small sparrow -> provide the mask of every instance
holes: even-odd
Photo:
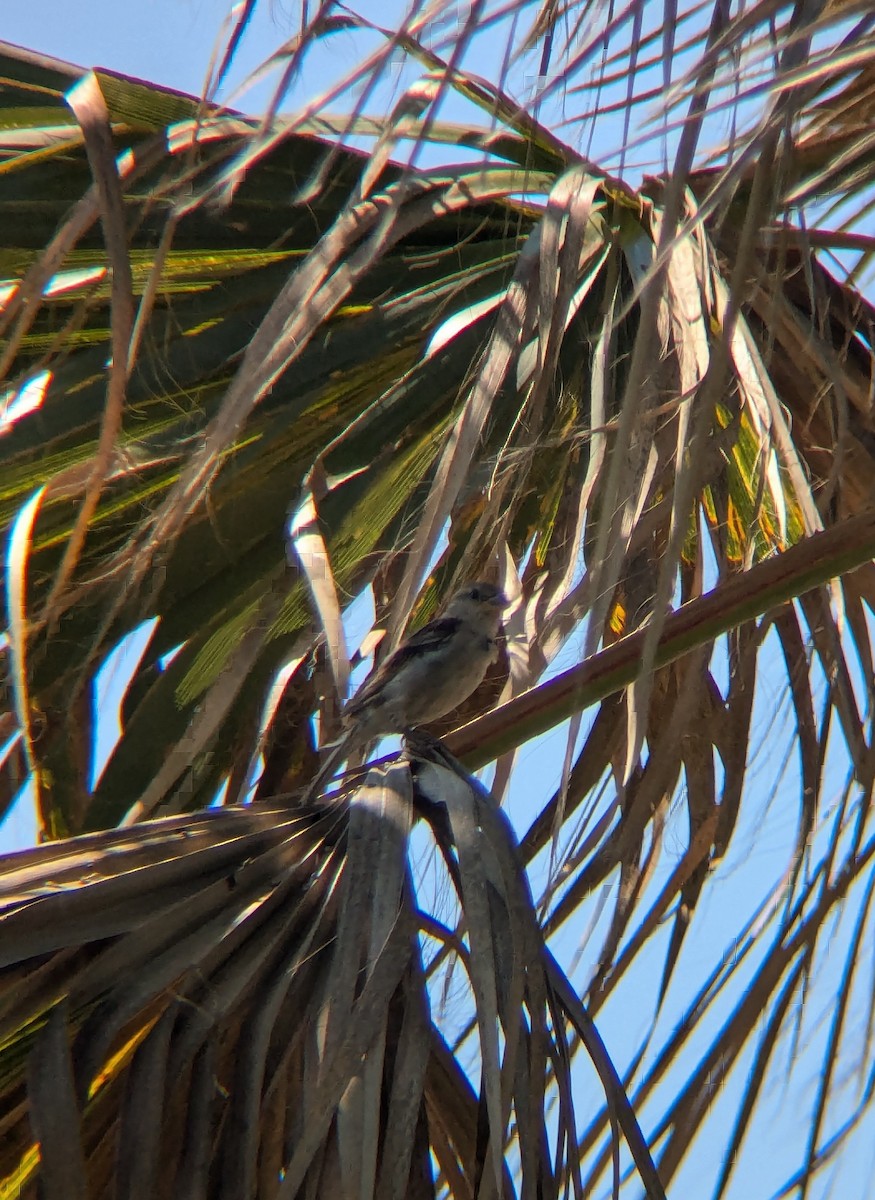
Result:
[[[487,582],[468,583],[453,595],[445,613],[417,630],[369,675],[344,710],[341,718],[346,731],[332,749],[307,792],[309,797],[316,794],[342,760],[379,737],[395,733],[404,733],[446,715],[465,701],[481,683],[488,668],[497,656],[497,640],[507,599],[500,589]]]

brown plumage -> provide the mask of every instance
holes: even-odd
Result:
[[[395,733],[402,733],[437,720],[463,703],[480,684],[497,653],[497,640],[507,600],[501,590],[489,582],[468,583],[454,594],[445,612],[414,632],[372,672],[346,706],[342,716],[345,733],[331,751],[307,792],[312,797],[330,777],[341,761],[379,737]]]

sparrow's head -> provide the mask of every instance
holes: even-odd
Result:
[[[486,582],[475,582],[466,584],[455,593],[448,607],[449,614],[462,613],[477,609],[482,610],[495,610],[500,611],[508,605],[508,600],[502,590],[493,584]]]

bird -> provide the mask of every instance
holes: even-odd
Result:
[[[344,730],[306,792],[312,798],[333,774],[338,763],[382,736],[406,733],[443,717],[464,702],[477,689],[498,652],[497,640],[508,599],[500,588],[488,582],[465,583],[453,596],[444,613],[418,629],[371,672],[340,715]]]

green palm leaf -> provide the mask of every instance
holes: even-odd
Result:
[[[763,5],[686,34],[689,72],[673,80],[674,20],[634,6],[594,33],[575,4],[566,30],[548,5],[515,48],[523,62],[538,45],[546,105],[551,53],[571,101],[608,120],[611,74],[627,75],[625,155],[647,72],[661,65],[668,118],[682,112],[675,168],[634,188],[566,143],[501,87],[464,69],[464,54],[482,33],[474,12],[452,43],[432,44],[412,18],[394,45],[424,69],[384,116],[311,112],[261,121],[105,71],[87,73],[6,47],[0,55],[0,198],[4,227],[0,365],[5,387],[0,517],[7,535],[3,812],[30,772],[44,845],[4,864],[3,1183],[9,1194],[96,1195],[171,1186],[178,1194],[277,1195],[354,1185],[362,1194],[521,1188],[522,1195],[606,1187],[621,1128],[649,1196],[661,1195],[704,1125],[710,1096],[755,1041],[754,1062],[725,1141],[732,1154],[745,1142],[795,998],[807,994],[830,923],[848,902],[857,914],[801,1171],[806,1185],[868,1111],[868,1090],[835,1142],[825,1119],[869,915],[870,682],[872,305],[814,249],[872,253],[866,235],[790,218],[840,186],[846,220],[872,183],[864,86],[871,18],[849,35],[838,10],[799,11],[770,70],[766,109],[745,124],[773,28]],[[369,591],[388,641],[431,614],[459,579],[500,574],[519,600],[508,621],[507,653],[472,700],[436,731],[471,769],[500,757],[494,793],[513,778],[512,751],[571,720],[562,784],[533,797],[519,843],[530,877],[548,881],[536,907],[507,825],[434,745],[348,789],[334,805],[294,807],[318,767],[312,716],[327,739],[337,715],[338,613]],[[670,917],[648,1003],[655,1027],[673,994],[691,926],[754,801],[750,772],[757,680],[780,653],[801,768],[781,902],[736,931],[736,952],[685,998],[683,1024],[648,1057],[648,1039],[634,1051],[626,1086],[638,1113],[660,1095],[647,1146],[590,1018],[547,949],[606,882],[617,882],[586,996],[594,1016],[627,988]],[[121,737],[95,784],[92,691],[110,652],[150,621],[152,633],[123,696]],[[456,897],[450,921],[427,908],[409,862],[426,825]],[[438,987],[452,987],[451,960],[463,973],[481,1085],[469,1082],[471,1045],[429,1011]],[[696,156],[704,112],[734,87],[740,124],[713,166]],[[579,1038],[597,1065],[605,1100],[578,1122],[571,1062]],[[329,32],[372,34],[364,19],[321,15],[288,51],[291,67]],[[823,766],[838,729],[852,782],[828,817]],[[409,144],[462,149],[457,163],[401,165]],[[258,767],[257,804],[204,813],[219,791],[243,800]],[[438,108],[449,92],[479,114],[466,123]],[[680,843],[671,871],[657,869],[668,836]],[[704,1053],[689,1042],[717,1007]],[[301,512],[312,534],[290,553]],[[334,623],[315,620],[311,590]]]

